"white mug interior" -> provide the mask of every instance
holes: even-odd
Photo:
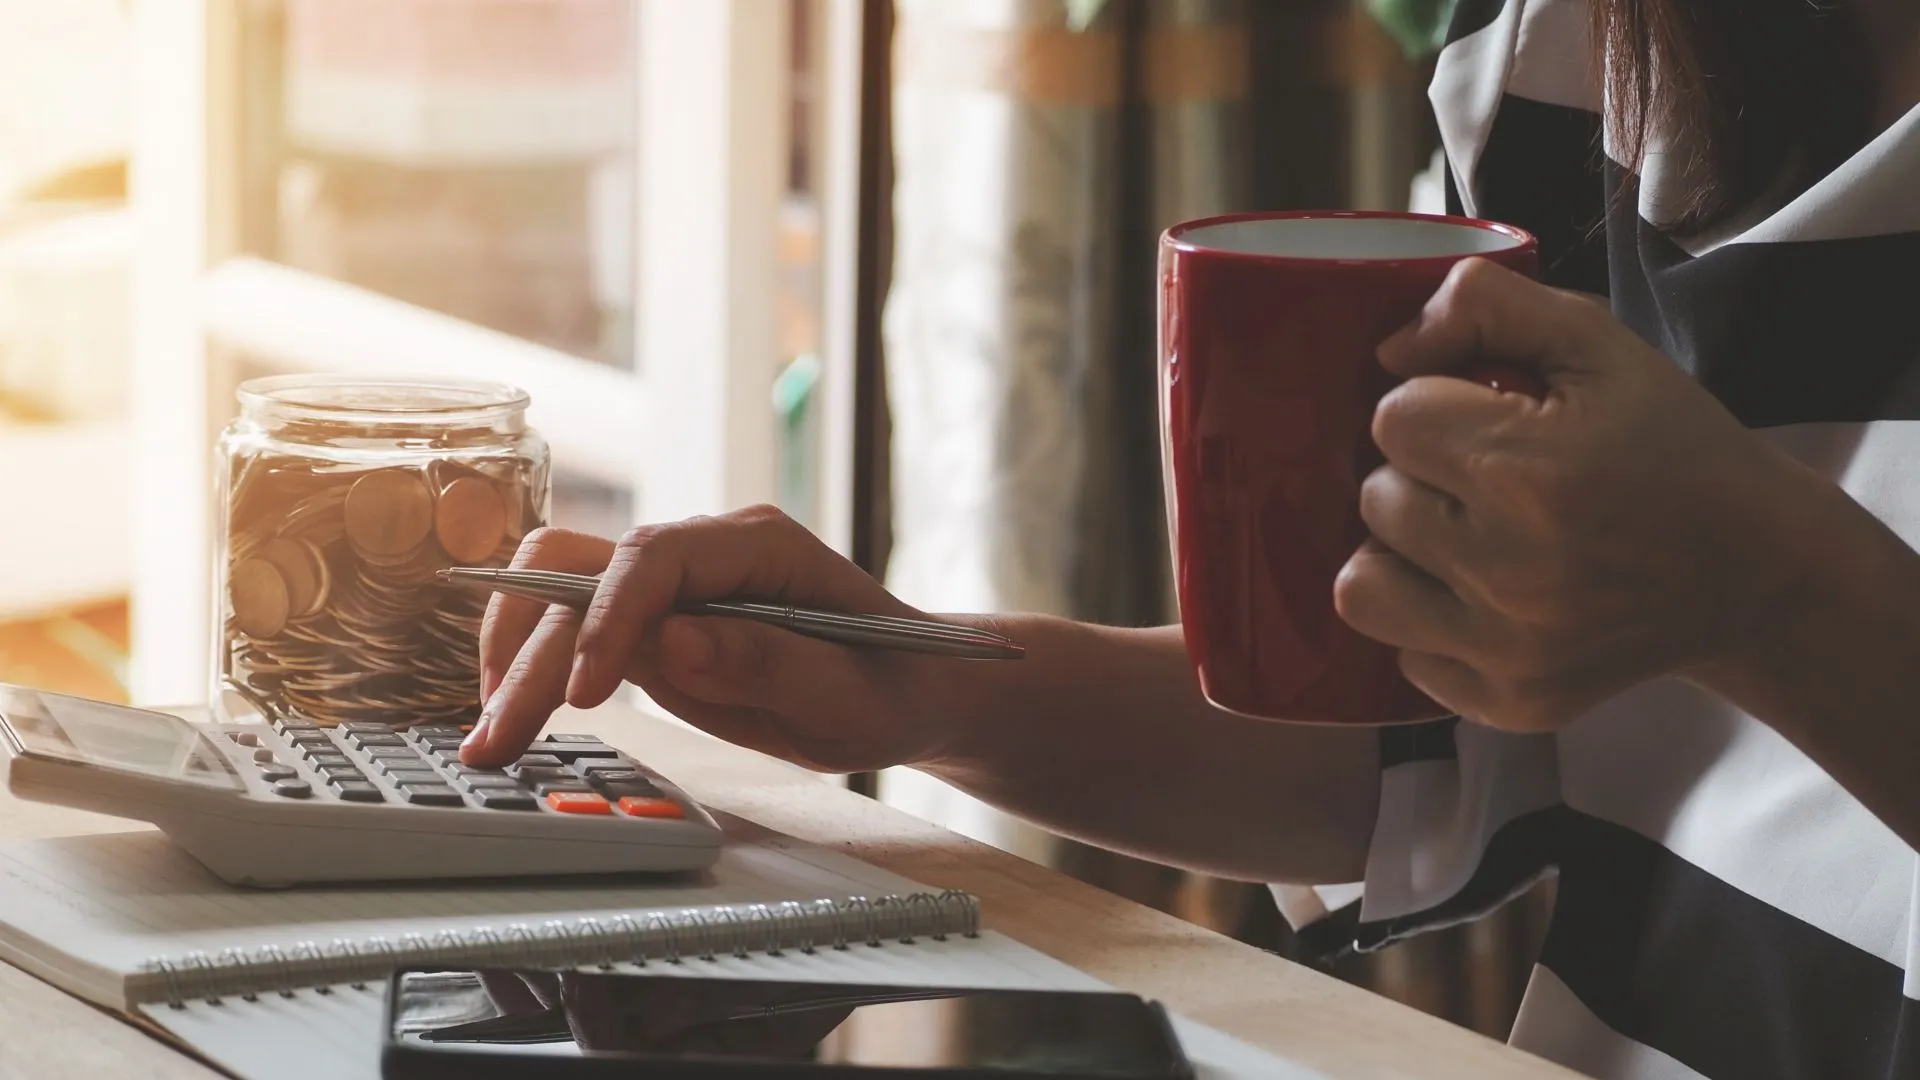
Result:
[[[1520,247],[1524,239],[1505,230],[1448,221],[1399,217],[1329,216],[1322,217],[1258,218],[1217,222],[1181,230],[1173,240],[1186,247],[1267,257],[1330,260],[1398,260],[1485,255]]]

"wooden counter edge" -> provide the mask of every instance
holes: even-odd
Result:
[[[586,713],[568,712],[555,720],[555,729],[597,733],[670,777],[711,808],[859,859],[933,887],[962,889],[980,898],[986,925],[1115,985],[1160,1000],[1175,1011],[1338,1080],[1527,1080],[1578,1075],[1434,1017],[1115,895],[840,788],[813,774],[726,744],[638,710],[612,704]],[[9,965],[0,964],[0,1078],[79,1073],[205,1079],[218,1074],[150,1035]],[[125,829],[128,822],[0,797],[0,837],[51,836]]]

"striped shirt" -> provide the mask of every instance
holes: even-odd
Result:
[[[1512,1043],[1596,1077],[1638,1080],[1817,1080],[1920,1077],[1920,968],[1915,962],[1916,853],[1827,774],[1764,723],[1693,687],[1664,680],[1625,693],[1552,735],[1514,736],[1461,721],[1388,731],[1383,738],[1383,781],[1355,936],[1362,949],[1483,914],[1551,872],[1559,876],[1553,921],[1511,1037]],[[1830,477],[1912,544],[1920,540],[1920,109],[1915,109],[1811,188],[1703,236],[1677,241],[1652,226],[1673,193],[1656,132],[1638,177],[1602,153],[1602,86],[1590,58],[1585,0],[1462,0],[1430,90],[1443,139],[1451,210],[1521,224],[1541,239],[1543,273],[1551,284],[1609,295],[1617,316],[1703,382],[1742,422]]]

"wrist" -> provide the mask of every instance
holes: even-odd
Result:
[[[902,685],[907,689],[902,707],[927,734],[925,751],[905,765],[942,773],[991,755],[992,747],[1001,740],[991,729],[1004,726],[1011,711],[1028,699],[1032,673],[1054,650],[1038,639],[1047,636],[1043,617],[1017,615],[943,614],[932,617],[1000,634],[1028,647],[1026,657],[1015,661],[967,661],[927,655],[913,655]]]
[[[1756,530],[1759,567],[1749,604],[1741,606],[1714,649],[1685,675],[1698,685],[1779,726],[1787,717],[1774,717],[1772,705],[1782,698],[1804,696],[1804,683],[1839,657],[1833,654],[1858,647],[1871,627],[1901,620],[1920,590],[1920,562],[1906,544],[1838,487],[1795,464],[1796,485],[1779,490],[1771,504],[1771,522]]]

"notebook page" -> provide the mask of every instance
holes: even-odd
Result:
[[[370,984],[364,989],[337,987],[324,996],[307,990],[286,998],[271,994],[251,1003],[232,998],[217,1004],[194,1002],[179,1010],[160,1005],[145,1007],[146,1016],[245,1080],[378,1080],[384,1017],[384,985]],[[826,982],[1020,989],[1102,990],[1110,988],[1083,972],[991,931],[977,938],[820,951],[811,955],[796,952],[645,965],[645,972],[677,976],[782,979]],[[1317,1080],[1321,1074],[1281,1060],[1218,1031],[1175,1016],[1176,1033],[1199,1076],[1208,1080]],[[617,970],[640,970],[622,964]]]
[[[728,844],[717,866],[703,874],[672,879],[334,886],[281,890],[241,889],[225,885],[156,831],[0,842],[0,956],[107,1006],[126,1008],[125,978],[151,958],[275,945],[287,951],[304,942],[355,941],[509,925],[715,905],[835,899],[926,891],[913,882],[850,858],[793,841],[738,819],[727,819]]]

